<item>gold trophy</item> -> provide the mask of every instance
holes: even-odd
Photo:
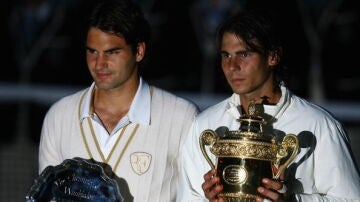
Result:
[[[262,178],[278,179],[288,165],[293,161],[297,154],[299,146],[297,135],[289,134],[284,137],[281,142],[276,142],[273,135],[264,134],[262,126],[265,122],[263,118],[259,115],[258,104],[251,103],[249,107],[249,114],[242,115],[238,120],[240,123],[240,129],[233,131],[228,130],[223,134],[219,134],[214,131],[209,129],[202,132],[199,141],[202,152],[207,161],[213,169],[217,170],[216,176],[220,176],[220,182],[223,186],[223,191],[218,195],[226,198],[227,202],[251,202],[255,201],[255,196],[259,194],[257,191],[257,186],[262,186],[261,182]],[[216,164],[213,163],[208,154],[209,151],[216,156]],[[209,147],[207,151],[205,145]]]

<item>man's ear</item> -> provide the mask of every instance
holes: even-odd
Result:
[[[144,58],[146,49],[146,46],[145,42],[140,42],[139,44],[138,42],[136,53],[136,61],[139,62]]]
[[[278,49],[274,49],[276,50],[271,51],[268,57],[268,62],[269,66],[275,66],[279,64],[281,59],[282,51],[282,49],[280,48]]]

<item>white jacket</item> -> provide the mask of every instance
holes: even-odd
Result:
[[[282,86],[282,96],[279,102],[276,106],[264,105],[265,113],[275,117],[274,128],[273,134],[294,134],[298,136],[300,147],[300,151],[292,164],[290,164],[286,172],[289,183],[288,190],[296,194],[297,201],[360,201],[360,178],[351,155],[349,140],[340,123],[328,112],[322,108],[292,94],[289,90]],[[201,185],[204,181],[202,176],[211,169],[205,158],[202,154],[199,144],[199,137],[202,131],[208,129],[215,130],[221,126],[225,126],[232,130],[239,130],[239,122],[236,120],[240,115],[236,108],[240,103],[239,95],[233,94],[231,97],[207,109],[198,115],[191,128],[189,134],[181,151],[181,175],[179,192],[177,201],[181,202],[190,201],[207,201],[204,196]],[[213,163],[217,159],[210,153]]]

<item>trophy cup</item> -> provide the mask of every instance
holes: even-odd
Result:
[[[263,118],[259,115],[259,111],[256,107],[258,104],[251,103],[249,107],[249,115],[243,115],[237,120],[241,123],[239,130],[231,131],[227,130],[224,134],[219,134],[212,130],[208,129],[202,132],[200,137],[199,142],[203,155],[212,168],[217,170],[216,175],[220,177],[220,182],[223,186],[223,191],[218,195],[225,198],[229,202],[253,202],[258,194],[257,187],[262,186],[261,182],[262,178],[278,179],[288,165],[293,161],[297,154],[299,145],[297,137],[293,134],[289,134],[284,137],[281,142],[276,142],[272,135],[264,134],[262,127],[265,122]],[[209,157],[208,152],[209,151],[216,156],[216,160],[215,165]],[[206,150],[205,146],[209,147]]]

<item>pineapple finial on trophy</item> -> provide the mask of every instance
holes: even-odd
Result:
[[[257,114],[257,112],[256,105],[254,101],[251,101],[248,108],[248,112],[250,116],[253,116]]]

